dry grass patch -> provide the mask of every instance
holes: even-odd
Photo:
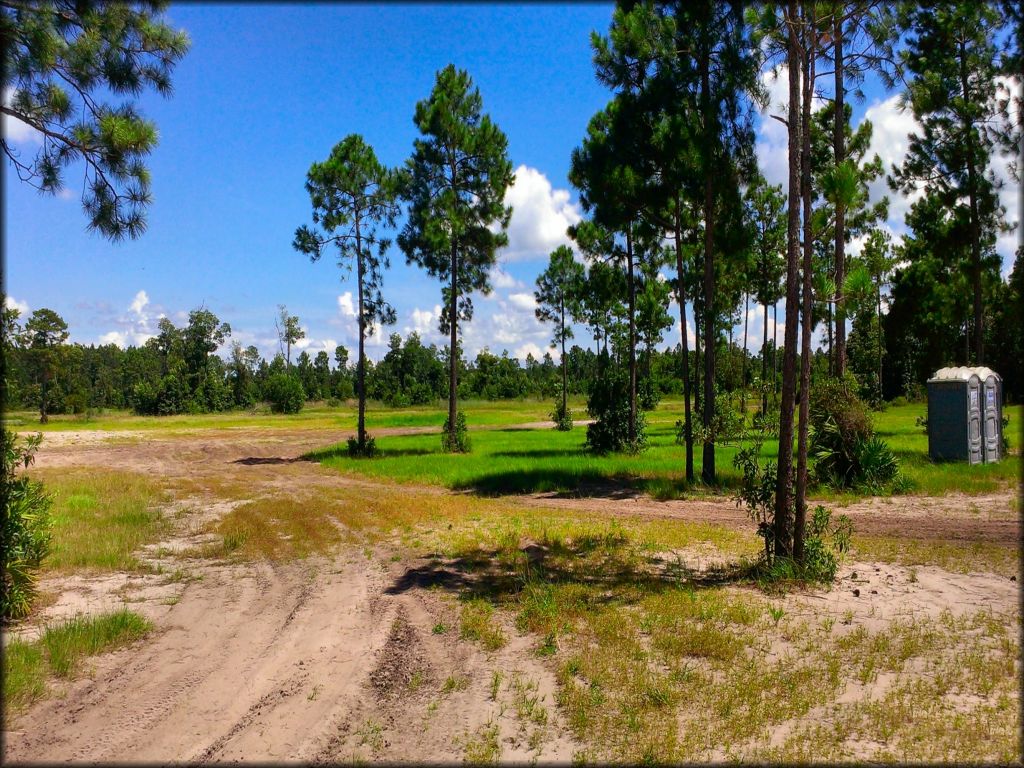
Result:
[[[193,553],[208,557],[228,557],[240,559],[268,559],[276,561],[297,558],[330,551],[343,540],[343,533],[337,524],[331,503],[322,503],[316,496],[288,496],[256,499],[236,506],[221,518],[208,526],[207,532],[219,535],[219,542],[204,547]]]
[[[855,531],[852,543],[852,555],[860,560],[890,562],[909,566],[922,565],[934,565],[955,573],[988,572],[1008,577],[1020,573],[1021,553],[1017,545],[991,542],[922,540],[857,535]]]
[[[146,569],[135,554],[140,547],[157,540],[170,529],[159,507],[168,501],[167,494],[148,478],[138,473],[95,470],[34,470],[32,476],[42,481],[54,498],[51,552],[42,564],[45,570],[68,572],[85,570],[106,571],[133,571]]]

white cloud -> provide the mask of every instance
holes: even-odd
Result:
[[[770,184],[782,185],[785,190],[788,184],[788,128],[772,115],[787,119],[789,96],[788,68],[781,64],[776,70],[767,70],[761,74],[761,80],[768,93],[769,101],[765,109],[761,111],[761,124],[755,147],[760,170]],[[828,100],[816,95],[812,101],[812,110],[817,111],[824,107]]]
[[[870,120],[873,128],[872,138],[867,155],[869,159],[877,155],[882,159],[884,174],[869,185],[870,202],[876,202],[884,196],[890,197],[889,219],[901,228],[909,208],[924,194],[919,190],[907,196],[900,192],[891,192],[886,177],[891,173],[893,166],[902,164],[908,150],[910,134],[922,130],[910,109],[901,110],[899,93],[880,101],[876,100],[865,110],[865,119]]]
[[[115,321],[121,330],[113,330],[101,335],[99,339],[99,344],[115,344],[120,347],[133,346],[142,346],[148,340],[154,337],[157,323],[166,314],[157,307],[152,307],[148,294],[144,289],[140,289],[129,304],[126,313],[118,317]],[[187,319],[187,313],[177,313],[182,320]]]
[[[506,289],[522,287],[524,285],[507,272],[503,271],[500,267],[496,266],[490,270],[490,281],[493,287],[499,289]]]
[[[20,316],[23,318],[29,313],[29,304],[25,301],[18,301],[8,294],[4,299],[4,305],[9,309],[13,309],[18,311]]]
[[[514,293],[509,295],[508,300],[514,307],[520,310],[532,312],[536,309],[537,303],[533,295],[529,293]]]
[[[438,342],[444,341],[438,329],[438,325],[442,309],[438,303],[431,309],[414,308],[409,315],[409,322],[404,326],[403,331],[405,335],[415,332],[419,335],[423,343]]]
[[[315,358],[317,353],[322,350],[332,356],[337,345],[337,340],[329,338],[322,339],[306,337],[296,342],[293,346],[293,350],[306,351],[311,358]],[[296,357],[293,354],[293,363]]]
[[[138,291],[130,305],[130,310],[140,317],[144,317],[144,310],[150,301],[147,292],[143,290]]]
[[[121,348],[126,346],[128,341],[127,336],[123,333],[115,331],[111,331],[99,337],[99,344],[104,345],[113,344]]]
[[[513,207],[508,233],[510,243],[498,256],[504,261],[528,260],[545,258],[559,245],[573,245],[566,233],[567,227],[582,220],[578,205],[570,201],[569,190],[554,189],[545,175],[536,169],[521,164],[515,171],[516,181],[506,192],[504,203]]]
[[[354,305],[352,293],[348,291],[338,296],[337,301],[340,314],[346,318],[355,318],[357,314]]]
[[[34,128],[14,117],[3,114],[0,124],[5,139],[16,144],[42,145],[42,134]],[[6,88],[3,93],[3,104],[8,107],[13,101],[14,93],[13,88]]]
[[[516,348],[513,355],[524,363],[528,355],[532,355],[538,362],[542,361],[545,353],[546,352],[550,353],[553,359],[558,362],[560,358],[560,351],[555,347],[542,348],[535,343],[529,342]]]

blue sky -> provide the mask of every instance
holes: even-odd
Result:
[[[314,265],[290,247],[294,229],[310,219],[309,200],[303,185],[310,163],[325,158],[334,144],[350,133],[362,134],[385,164],[398,165],[409,156],[416,133],[412,120],[414,104],[429,95],[436,71],[450,62],[469,71],[482,94],[485,109],[505,132],[518,180],[506,198],[514,207],[509,246],[499,257],[492,296],[476,298],[476,317],[465,329],[464,345],[471,355],[484,346],[520,355],[545,349],[551,331],[533,319],[532,286],[554,246],[566,241],[564,229],[582,215],[567,178],[571,150],[581,142],[588,120],[611,96],[594,78],[588,34],[608,30],[611,4],[535,5],[305,5],[171,5],[169,21],[189,33],[193,48],[175,70],[173,98],[144,95],[140,107],[159,127],[161,143],[151,158],[154,198],[147,233],[139,240],[113,244],[87,231],[79,202],[78,168],[69,171],[67,194],[45,198],[5,173],[6,293],[23,311],[50,306],[69,321],[72,341],[142,343],[163,313],[181,326],[188,311],[204,304],[232,326],[234,338],[271,355],[277,347],[273,321],[279,303],[301,318],[310,352],[356,343],[350,281],[328,257]],[[373,339],[369,354],[380,357],[389,332],[417,330],[429,341],[444,343],[436,328],[441,285],[405,262],[396,246],[384,291],[398,312],[398,323]],[[865,101],[855,105],[855,121],[866,115],[876,124],[874,148],[889,164],[901,158],[913,117],[899,112],[895,97],[869,81]],[[775,182],[784,181],[785,135],[777,121],[766,120],[759,133],[758,149],[766,175]],[[6,124],[7,135],[24,154],[33,152],[34,138],[18,125]],[[907,201],[893,200],[889,229],[898,237]],[[999,242],[1007,267],[1017,236],[1015,231]],[[751,347],[760,336],[760,313],[751,312]],[[1004,196],[1014,220],[1018,209],[1016,185]],[[776,106],[784,90],[784,78],[770,86]],[[678,328],[668,333],[666,343],[678,342]]]

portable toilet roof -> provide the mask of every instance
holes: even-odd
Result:
[[[975,374],[982,382],[990,376],[1000,377],[996,373],[989,368],[984,366],[974,367],[959,366],[939,369],[928,381],[967,381]]]

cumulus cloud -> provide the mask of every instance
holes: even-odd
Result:
[[[25,301],[19,301],[7,294],[4,299],[4,305],[9,309],[13,309],[18,311],[19,315],[23,318],[29,313],[29,304]]]
[[[507,272],[496,266],[491,269],[489,277],[493,287],[497,289],[507,289],[521,287],[524,285]]]
[[[312,338],[308,336],[296,342],[293,346],[293,350],[306,351],[312,358],[316,356],[318,352],[324,351],[332,356],[337,345],[337,340],[330,338]],[[303,328],[304,332],[307,329]]]
[[[566,233],[567,228],[581,220],[581,215],[578,205],[570,201],[570,194],[568,190],[554,188],[543,172],[521,164],[515,171],[516,181],[506,192],[505,204],[514,207],[508,231],[509,245],[500,252],[499,257],[504,261],[514,261],[546,258],[553,249],[560,245],[573,245]]]
[[[884,175],[869,184],[869,194],[872,204],[885,196],[890,197],[889,220],[902,227],[904,219],[911,206],[923,195],[921,189],[908,195],[890,190],[886,177],[891,173],[893,166],[901,165],[908,151],[910,134],[921,130],[921,126],[915,119],[911,110],[901,108],[899,93],[882,100],[876,100],[865,110],[865,119],[870,120],[873,128],[872,138],[868,151],[869,159],[877,155],[882,159]]]
[[[552,357],[556,362],[560,360],[560,350],[553,346],[543,349],[535,343],[530,342],[517,347],[512,354],[521,361],[525,363],[528,355],[532,355],[538,362],[542,360],[545,352],[550,353]]]
[[[346,318],[355,318],[357,314],[354,305],[352,292],[348,291],[338,296],[337,301],[340,314]]]
[[[140,289],[129,304],[125,313],[117,317],[114,322],[120,328],[100,335],[99,344],[114,344],[122,348],[130,345],[135,346],[140,346],[155,335],[156,326],[160,318],[164,317],[165,313],[156,307],[152,307],[148,294],[144,289]]]
[[[517,309],[524,311],[528,311],[532,312],[537,307],[537,303],[533,295],[529,293],[513,293],[508,296],[508,300],[511,305]]]
[[[788,67],[781,65],[774,70],[767,70],[761,74],[761,80],[768,93],[769,102],[761,113],[761,125],[755,145],[760,170],[770,184],[781,185],[785,188],[788,183],[788,128],[772,115],[786,119],[789,100]],[[812,110],[819,111],[828,101],[816,95],[812,102]]]

